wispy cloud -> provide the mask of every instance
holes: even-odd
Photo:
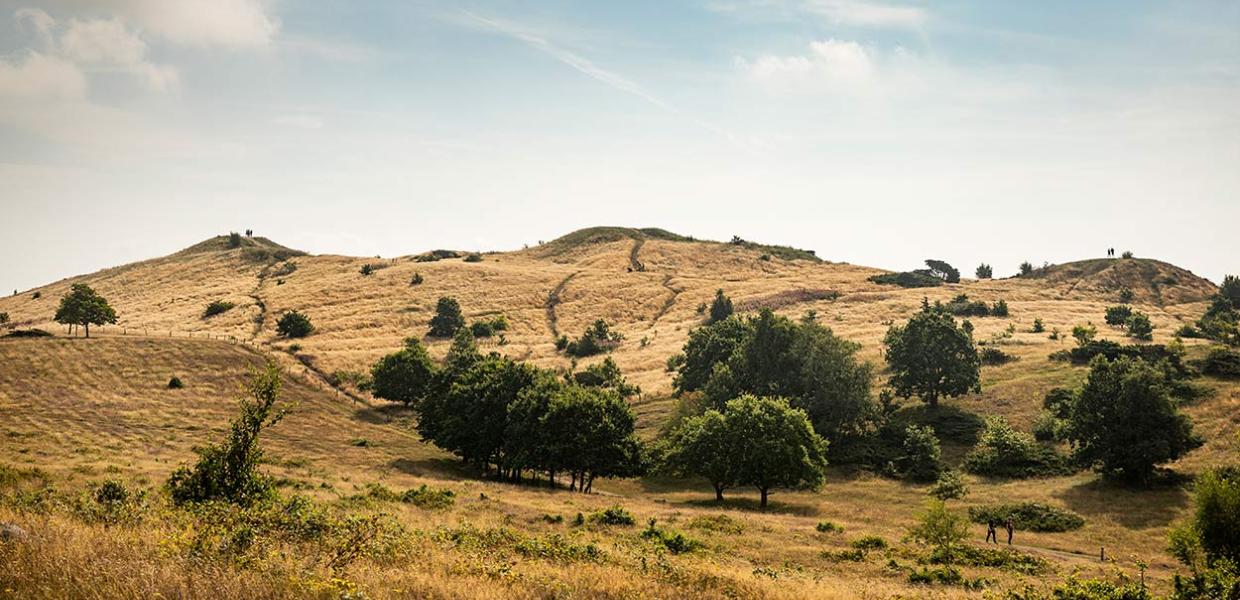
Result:
[[[765,18],[798,18],[806,15],[822,19],[832,24],[858,27],[921,28],[930,18],[930,13],[921,7],[856,0],[726,0],[710,4],[709,8],[717,12],[741,15],[760,15]]]
[[[736,143],[744,143],[741,138],[719,126],[689,114],[659,97],[639,84],[615,72],[597,65],[590,60],[552,42],[544,36],[526,29],[514,23],[487,17],[469,11],[463,10],[459,13],[464,17],[469,25],[513,38],[548,55],[558,61],[614,89],[637,97],[667,112],[684,117],[697,126],[724,137]]]

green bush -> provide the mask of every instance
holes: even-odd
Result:
[[[820,533],[841,533],[845,530],[843,527],[830,521],[822,521],[816,524],[816,530]]]
[[[961,473],[955,470],[945,470],[940,475],[938,479],[932,487],[928,490],[928,494],[933,497],[943,501],[962,498],[968,493],[968,488]]]
[[[720,514],[716,515],[700,516],[691,519],[688,523],[686,527],[723,534],[738,535],[744,532],[745,527],[742,522],[725,514]]]
[[[260,473],[258,467],[264,455],[258,438],[262,431],[277,424],[285,414],[283,410],[276,410],[281,384],[281,371],[274,362],[269,362],[263,370],[254,373],[246,391],[252,398],[241,398],[238,416],[233,420],[229,435],[219,444],[211,444],[197,451],[199,456],[197,464],[193,467],[182,466],[172,473],[167,484],[172,499],[178,504],[216,500],[243,505],[270,498],[274,493],[270,478]]]
[[[1144,313],[1134,311],[1128,318],[1125,323],[1126,331],[1129,336],[1139,340],[1147,341],[1152,340],[1152,332],[1154,327],[1148,315]]]
[[[993,316],[1005,318],[1009,316],[1009,308],[1005,300],[999,298],[993,305],[991,309],[991,313]]]
[[[912,541],[929,546],[939,552],[949,552],[963,542],[969,535],[967,524],[964,518],[947,508],[942,500],[928,500],[924,509],[918,516],[917,524],[909,529],[908,536]]]
[[[411,286],[415,286],[420,285],[424,282],[424,278],[419,272],[415,272],[412,277],[410,283]]]
[[[884,539],[878,536],[871,535],[867,535],[852,541],[850,545],[852,548],[866,551],[873,550],[878,550],[887,548],[888,544]]]
[[[871,276],[868,280],[874,283],[888,285],[896,285],[905,288],[913,288],[934,287],[942,285],[945,282],[941,279],[932,275],[914,272],[900,272],[898,273],[888,273]]]
[[[1043,321],[1041,318],[1035,318],[1031,330],[1032,333],[1044,333],[1045,329]]]
[[[837,551],[825,550],[820,553],[821,558],[829,562],[835,563],[844,562],[860,562],[864,561],[867,555],[866,551],[861,549],[853,548],[851,549]]]
[[[1105,315],[1105,323],[1114,327],[1120,327],[1124,326],[1129,318],[1133,313],[1133,309],[1127,305],[1117,305],[1106,308]]]
[[[616,505],[591,514],[588,518],[588,522],[606,525],[630,526],[635,525],[636,521],[633,515],[621,506]]]
[[[180,378],[176,376],[172,376],[167,384],[167,389],[181,389],[185,387],[184,384]]]
[[[470,263],[477,263],[483,261],[483,256],[479,253],[471,253],[464,257],[463,261]]]
[[[314,328],[308,316],[298,311],[295,310],[284,313],[277,322],[277,333],[281,336],[287,338],[300,338],[305,337],[313,333]]]
[[[440,297],[437,303],[436,312],[430,322],[430,330],[428,334],[432,337],[447,338],[454,336],[458,330],[465,326],[465,321],[458,301],[451,297]]]
[[[1202,362],[1202,373],[1209,375],[1224,378],[1240,378],[1240,351],[1228,348],[1217,347],[1211,349]]]
[[[240,247],[242,243],[242,239],[240,234],[236,232],[230,232],[228,239],[228,248],[235,249]]]
[[[1027,261],[1023,261],[1019,266],[1019,276],[1029,276],[1033,274],[1034,268],[1032,264]]]
[[[991,366],[997,366],[1018,360],[1018,357],[993,346],[988,346],[981,349],[979,353],[979,357],[982,365]]]
[[[507,318],[503,315],[498,315],[490,319],[479,320],[471,323],[470,328],[472,335],[476,338],[480,338],[491,337],[498,332],[507,330],[509,324]]]
[[[586,357],[610,351],[616,347],[623,339],[623,335],[618,332],[612,330],[605,320],[598,319],[576,340],[564,343],[564,351],[571,356]]]
[[[727,318],[732,315],[734,311],[733,302],[729,297],[725,295],[722,289],[718,289],[710,307],[709,323],[715,323]]]
[[[914,481],[929,482],[937,479],[942,469],[939,439],[932,428],[927,426],[908,425],[905,431],[903,443],[903,454],[898,463],[899,470],[904,476]]]
[[[993,275],[993,269],[989,264],[983,263],[976,268],[975,274],[977,279],[991,279]]]
[[[202,316],[205,319],[225,312],[235,307],[235,303],[221,300],[216,300],[208,304],[205,309]]]
[[[360,268],[359,273],[363,276],[371,276],[376,269],[371,263],[366,263]]]
[[[648,527],[640,533],[643,538],[654,541],[673,554],[681,554],[691,552],[702,547],[702,543],[679,532],[664,530],[656,527],[656,519],[649,519]]]
[[[977,445],[964,457],[963,466],[969,473],[991,477],[1019,478],[1061,475],[1072,472],[1066,460],[1052,449],[1039,445],[1031,435],[1015,430],[1001,417],[990,417]]]
[[[444,488],[430,488],[424,484],[417,488],[412,488],[403,493],[400,498],[401,502],[430,510],[447,508],[453,505],[455,501],[455,493],[451,490]]]
[[[1032,502],[977,506],[969,508],[969,519],[975,523],[983,524],[989,522],[1001,523],[1011,518],[1015,527],[1021,530],[1039,532],[1064,532],[1082,528],[1085,523],[1084,518],[1073,512],[1043,504]]]

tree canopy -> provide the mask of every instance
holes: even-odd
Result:
[[[687,419],[671,436],[666,461],[672,472],[699,475],[710,480],[720,500],[725,489],[741,485],[753,486],[760,492],[760,506],[766,508],[770,490],[777,488],[803,489],[814,488],[823,482],[825,476],[827,441],[814,432],[804,411],[794,408],[784,398],[762,398],[746,394],[726,403],[722,410],[712,409],[701,415]]]
[[[63,296],[54,317],[55,322],[67,325],[79,325],[84,327],[85,337],[90,338],[90,325],[115,324],[118,320],[116,312],[109,304],[107,300],[98,294],[85,283],[72,284],[70,292]]]
[[[1177,459],[1203,443],[1194,433],[1190,419],[1179,411],[1167,387],[1165,374],[1144,361],[1126,358],[1110,361],[1100,355],[1091,362],[1087,380],[1068,410],[1065,437],[1073,446],[1075,459],[1083,465],[1093,467],[1105,476],[1135,482],[1148,482],[1158,465]]]
[[[915,395],[934,408],[941,397],[953,397],[980,390],[980,358],[970,333],[965,329],[957,326],[955,319],[945,312],[926,306],[903,325],[893,325],[888,331],[884,341],[887,347],[886,358],[892,372],[889,383],[897,395],[905,399]]]
[[[405,342],[405,347],[399,351],[382,357],[372,368],[372,392],[375,397],[411,405],[418,403],[428,396],[436,387],[437,368],[424,347],[416,338],[408,338]]]
[[[446,338],[453,337],[458,330],[465,326],[465,321],[458,301],[451,297],[440,297],[437,303],[436,312],[430,322],[429,336]]]
[[[709,323],[716,323],[731,316],[734,311],[732,300],[724,294],[723,289],[718,289],[713,300],[709,310]]]

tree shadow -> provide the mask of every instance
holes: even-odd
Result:
[[[779,501],[774,499],[769,499],[767,508],[761,508],[759,499],[744,497],[727,497],[722,501],[714,500],[713,490],[709,498],[693,499],[674,503],[689,506],[702,507],[718,509],[726,509],[769,514],[787,514],[801,516],[819,516],[821,512],[818,507],[811,505]]]
[[[1180,515],[1189,502],[1189,496],[1178,477],[1168,477],[1149,487],[1134,487],[1100,479],[1096,479],[1076,485],[1056,494],[1070,509],[1086,517],[1107,517],[1128,528],[1141,529],[1165,526]]]
[[[447,478],[456,480],[473,479],[481,479],[477,470],[453,458],[441,457],[417,459],[397,458],[388,463],[391,468],[406,474],[421,477]]]
[[[411,418],[414,414],[411,408],[398,404],[386,404],[378,406],[359,408],[354,413],[354,418],[370,424],[383,425],[392,423],[398,419],[403,418]]]

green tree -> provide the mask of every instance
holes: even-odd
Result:
[[[716,366],[725,363],[744,342],[747,336],[752,329],[749,322],[734,316],[706,326],[693,329],[683,349],[684,358],[673,381],[673,387],[677,393],[701,390],[706,384]]]
[[[718,289],[710,307],[709,318],[709,323],[716,323],[730,317],[734,311],[732,300],[724,294],[723,289]]]
[[[288,338],[301,338],[310,335],[315,329],[308,316],[298,311],[294,310],[283,314],[277,323],[277,333],[281,336]]]
[[[1074,457],[1080,464],[1092,467],[1109,477],[1135,482],[1147,482],[1158,465],[1178,458],[1201,445],[1203,441],[1193,433],[1191,420],[1179,411],[1167,388],[1165,375],[1144,361],[1126,358],[1109,361],[1100,356],[1091,361],[1088,379],[1068,409],[1065,437],[1074,447]]]
[[[459,303],[455,298],[447,297],[440,297],[437,303],[436,314],[431,318],[429,335],[433,337],[446,338],[453,337],[458,330],[465,326],[465,321]]]
[[[72,284],[71,291],[62,298],[54,317],[55,322],[67,325],[84,325],[85,337],[89,338],[89,329],[92,324],[96,325],[113,324],[117,323],[117,314],[107,301],[84,283]]]
[[[747,394],[728,402],[722,412],[730,455],[734,463],[734,480],[737,485],[752,485],[760,492],[760,507],[767,507],[769,493],[773,488],[811,489],[821,485],[825,476],[827,441],[815,433],[804,411],[792,408],[784,398],[761,398]]]
[[[1132,307],[1125,305],[1116,305],[1106,308],[1105,315],[1105,320],[1106,324],[1115,327],[1119,327],[1124,326],[1128,319],[1133,313]]]
[[[993,269],[989,264],[983,263],[976,268],[975,274],[977,279],[991,279],[993,276]]]
[[[614,390],[576,386],[567,386],[558,390],[551,399],[541,422],[542,437],[549,440],[550,455],[555,457],[556,467],[569,472],[578,491],[590,493],[595,477],[631,477],[645,473],[645,462],[641,445],[635,434],[635,418],[630,407]]]
[[[587,387],[608,389],[614,391],[622,398],[627,398],[640,393],[640,387],[628,384],[616,362],[608,355],[603,361],[587,366],[585,370],[571,374],[571,382]]]
[[[268,362],[264,369],[255,371],[246,389],[249,397],[243,396],[239,401],[239,414],[232,422],[228,435],[222,443],[209,445],[198,451],[199,459],[193,469],[183,465],[171,475],[167,484],[171,496],[176,503],[218,500],[245,505],[270,497],[274,489],[271,480],[257,470],[263,458],[263,450],[259,442],[260,433],[276,424],[284,417],[284,410],[276,410],[281,384],[281,371],[274,362]]]
[[[1147,341],[1152,340],[1152,332],[1154,327],[1148,315],[1141,312],[1133,312],[1127,319],[1125,323],[1126,329],[1128,335],[1139,340]]]
[[[948,283],[958,283],[960,280],[960,274],[958,270],[948,263],[944,261],[933,259],[928,259],[924,261],[930,271],[930,274]]]
[[[908,534],[913,541],[933,547],[940,557],[950,558],[952,551],[968,537],[968,523],[965,517],[950,510],[942,500],[935,499],[926,501],[925,508],[918,516],[916,525],[909,529]]]
[[[931,426],[909,425],[906,429],[902,445],[903,451],[899,464],[904,476],[915,481],[924,482],[936,481],[942,471],[940,442]]]
[[[730,423],[721,411],[709,410],[702,414],[687,418],[674,430],[666,441],[667,450],[664,457],[663,471],[680,476],[696,475],[708,479],[715,491],[717,501],[722,501],[724,491],[736,486],[738,469],[741,459],[733,453],[740,448],[732,443],[732,436],[728,429]]]
[[[411,405],[419,403],[435,389],[437,369],[426,350],[416,338],[408,338],[400,351],[384,356],[374,364],[371,370],[372,381],[371,390],[375,397]]]
[[[958,326],[951,315],[931,307],[925,307],[904,325],[893,325],[888,331],[884,340],[887,347],[886,358],[892,373],[888,383],[899,397],[907,398],[916,395],[932,407],[937,407],[940,398],[960,396],[971,391],[980,391],[980,359],[970,334]]]
[[[478,348],[475,339],[470,329],[462,327],[456,333],[444,361],[444,370],[445,376],[452,378],[470,369],[483,358]]]
[[[1030,262],[1026,261],[1019,264],[1019,272],[1020,276],[1027,276],[1031,275],[1035,271],[1033,266]]]

